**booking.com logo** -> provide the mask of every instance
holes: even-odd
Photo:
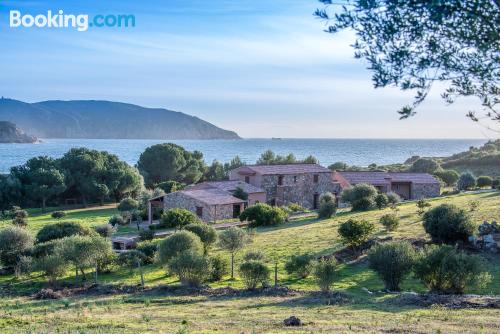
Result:
[[[101,28],[106,27],[117,27],[122,28],[135,27],[135,16],[130,14],[110,15],[102,15],[100,14],[89,17],[89,14],[80,14],[76,15],[72,14],[65,14],[62,9],[54,13],[50,10],[45,14],[39,14],[34,16],[29,14],[23,14],[17,10],[10,10],[10,27],[13,28],[23,27],[28,28],[34,27],[43,28],[73,28],[81,32],[86,31],[91,27]]]

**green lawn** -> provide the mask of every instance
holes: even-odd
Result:
[[[0,277],[0,297],[0,332],[54,332],[99,333],[121,332],[132,333],[146,332],[155,333],[275,333],[279,332],[304,333],[456,333],[498,333],[500,329],[500,311],[493,309],[472,309],[452,310],[441,307],[421,308],[413,306],[398,306],[389,301],[396,296],[378,291],[383,288],[382,283],[363,261],[349,265],[340,265],[334,289],[345,293],[348,297],[348,303],[339,305],[313,295],[317,288],[312,278],[300,280],[286,274],[282,266],[289,255],[300,252],[310,252],[318,255],[329,254],[342,248],[337,233],[339,223],[351,217],[377,222],[379,217],[391,209],[361,213],[339,212],[336,217],[328,220],[304,219],[273,228],[260,228],[252,231],[253,240],[246,249],[259,249],[265,252],[271,264],[275,258],[279,264],[279,282],[299,291],[296,295],[279,297],[265,296],[244,297],[226,296],[180,296],[163,292],[114,295],[73,296],[63,300],[51,301],[33,300],[29,295],[45,285],[44,278],[36,277],[19,281],[7,276]],[[484,220],[500,220],[500,192],[490,193],[458,195],[431,200],[432,205],[448,202],[466,208],[471,200],[480,201],[480,207],[470,214],[478,225]],[[388,233],[377,223],[376,235],[382,237],[389,235],[395,238],[426,238],[414,203],[406,203],[399,206],[398,214],[402,220],[400,228],[395,232]],[[483,294],[500,294],[500,255],[486,255],[494,281],[484,290],[472,290],[467,292]],[[74,218],[90,225],[102,223],[114,212],[112,207],[91,211],[74,210]],[[150,287],[162,284],[177,284],[176,279],[168,276],[163,268],[152,265],[145,268],[146,276],[146,286]],[[135,284],[139,282],[139,274],[125,270],[119,270],[100,277],[101,282]],[[304,321],[305,325],[297,329],[282,327],[282,319],[295,314]],[[403,283],[403,290],[421,292],[426,290],[414,277]],[[50,221],[47,215],[39,216],[33,215],[33,230]],[[211,287],[242,287],[241,280],[231,281],[227,279]],[[371,295],[362,289],[366,288],[376,293]],[[70,282],[74,279],[69,276],[66,280]]]

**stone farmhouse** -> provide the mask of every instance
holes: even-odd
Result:
[[[426,173],[387,172],[373,172],[369,171],[353,172],[334,172],[332,177],[335,183],[339,184],[341,189],[363,183],[375,186],[379,191],[384,193],[391,192],[397,193],[402,199],[407,200],[431,197],[436,197],[440,195],[440,184],[438,180],[431,175]]]
[[[395,192],[404,199],[418,199],[424,197],[434,197],[440,195],[440,184],[433,176],[423,173],[354,172],[334,172],[317,164],[288,164],[286,165],[250,165],[237,168],[230,172],[228,181],[204,182],[190,186],[185,189],[156,198],[151,199],[149,203],[149,221],[152,222],[152,206],[158,206],[166,210],[174,208],[184,208],[193,212],[202,220],[206,222],[237,218],[246,207],[259,203],[267,203],[271,205],[281,206],[296,203],[308,209],[318,209],[320,195],[328,191],[338,196],[343,189],[361,183],[373,184],[380,192]],[[240,188],[249,195],[247,200],[235,197],[235,191]]]

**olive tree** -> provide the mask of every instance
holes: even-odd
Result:
[[[219,246],[226,251],[230,252],[231,256],[231,279],[234,279],[234,260],[235,254],[239,251],[246,245],[247,241],[247,235],[243,229],[236,227],[232,227],[223,231],[219,235]]]

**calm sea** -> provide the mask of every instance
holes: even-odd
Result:
[[[319,159],[320,163],[326,166],[337,161],[342,161],[352,165],[366,166],[372,163],[385,164],[403,162],[412,155],[429,156],[446,156],[466,150],[471,146],[482,145],[487,140],[467,139],[455,139],[449,140],[429,139],[279,139],[246,139],[242,140],[169,140],[190,150],[198,150],[202,152],[207,163],[211,163],[215,159],[225,163],[238,154],[245,163],[254,163],[263,151],[270,149],[279,154],[293,153],[299,159],[312,154]],[[146,147],[166,141],[162,140],[112,140],[90,139],[43,139],[42,143],[34,144],[0,144],[0,173],[7,173],[10,167],[22,164],[28,159],[36,156],[45,155],[56,158],[61,156],[72,147],[84,147],[100,150],[104,150],[115,154],[132,165],[136,164],[139,156]]]

